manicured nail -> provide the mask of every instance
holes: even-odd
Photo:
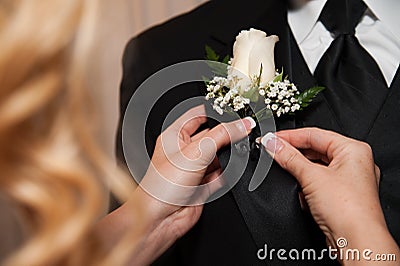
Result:
[[[250,130],[256,127],[256,123],[252,117],[247,117],[243,119],[243,123],[244,123],[247,130]]]
[[[271,153],[276,153],[280,151],[283,147],[283,145],[282,140],[281,142],[277,136],[272,133],[270,132],[271,133],[267,133],[261,140],[261,142],[266,149]]]

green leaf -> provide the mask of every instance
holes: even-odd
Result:
[[[249,90],[250,91],[244,92],[242,96],[246,98],[250,99],[250,102],[257,102],[259,98],[259,96],[258,87],[254,87]]]
[[[217,54],[210,46],[206,45],[205,47],[206,55],[206,59],[212,61],[219,61],[220,56],[217,55]]]
[[[260,86],[261,82],[261,78],[263,71],[263,66],[261,62],[261,64],[259,74],[257,78],[257,88],[258,86],[257,90]]]
[[[228,63],[230,59],[229,55],[226,56],[222,61],[222,62],[219,61],[220,57],[210,46],[206,45],[205,47],[206,55],[206,60],[211,61],[213,62],[207,62],[213,73],[218,76],[227,76],[227,63]]]
[[[208,78],[204,76],[202,76],[203,83],[204,82],[207,86],[209,84],[211,80]]]
[[[228,56],[227,54],[221,62],[225,64],[228,64],[229,62],[230,58],[229,54]]]
[[[207,61],[206,63],[210,68],[214,75],[219,76],[226,77],[227,75],[228,70],[227,69],[227,65],[220,62],[214,61]]]
[[[273,82],[282,82],[283,80],[283,69],[280,74],[274,78]]]
[[[236,111],[235,113],[231,108],[227,109],[229,108],[225,109],[224,108],[224,112],[234,117],[238,116],[237,115]]]
[[[304,91],[296,97],[299,102],[302,109],[310,105],[310,104],[315,97],[326,88],[324,87],[319,87],[317,86]]]

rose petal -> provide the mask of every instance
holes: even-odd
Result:
[[[254,29],[250,29],[249,31],[241,31],[237,37],[233,47],[233,52],[232,67],[246,75],[250,74],[249,73],[249,59],[250,53],[254,45],[266,37],[266,33],[262,31]]]
[[[261,79],[261,85],[264,85],[273,79],[275,75],[274,49],[276,43],[279,39],[277,36],[274,35],[264,38],[256,43],[250,53],[249,58],[249,73],[250,77],[259,76],[261,64],[263,68]]]

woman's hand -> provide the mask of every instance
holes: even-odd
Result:
[[[380,173],[379,168],[375,165],[371,148],[368,144],[345,137],[333,132],[312,128],[290,130],[267,134],[261,141],[268,151],[280,165],[294,176],[300,184],[307,204],[313,217],[327,237],[327,243],[336,248],[336,240],[344,237],[348,243],[348,248],[369,249],[375,253],[395,253],[399,259],[399,251],[397,246],[388,231],[380,204],[378,190]],[[344,261],[345,264],[358,263],[367,263],[362,260],[360,262],[352,261]]]
[[[150,205],[149,210],[155,210],[152,214],[154,218],[163,219],[179,210],[181,214],[184,208],[187,212],[191,212],[202,207],[181,207],[191,205],[201,205],[212,193],[221,188],[222,184],[218,182],[213,182],[209,189],[198,195],[197,186],[217,179],[221,173],[221,169],[216,157],[217,151],[222,147],[245,137],[250,133],[256,122],[249,118],[219,125],[211,130],[207,129],[195,135],[195,133],[203,123],[207,121],[204,106],[199,106],[190,110],[183,115],[170,126],[158,137],[154,153],[148,170],[140,185],[140,189],[144,190],[154,197],[151,201],[154,205]]]
[[[207,121],[204,106],[199,106],[189,110],[164,131],[157,140],[153,157],[148,170],[140,185],[135,192],[129,206],[133,207],[138,204],[144,205],[142,220],[146,220],[149,225],[145,243],[143,243],[141,251],[136,255],[134,260],[149,263],[162,253],[180,237],[184,235],[199,219],[202,209],[202,204],[209,196],[223,185],[217,178],[221,175],[221,169],[216,157],[216,152],[222,147],[246,137],[255,126],[255,122],[250,118],[239,120],[229,123],[224,123],[210,129],[194,134],[202,124]],[[211,181],[215,181],[205,190],[198,190],[197,186]]]

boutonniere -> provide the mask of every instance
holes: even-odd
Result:
[[[221,115],[234,112],[238,114],[241,118],[248,116],[254,117],[258,122],[271,116],[278,117],[285,115],[290,115],[307,107],[318,94],[326,88],[322,87],[313,87],[300,92],[296,86],[284,75],[283,70],[279,72],[275,70],[274,53],[275,44],[279,39],[274,35],[268,36],[265,32],[251,28],[249,31],[242,31],[236,38],[233,49],[233,58],[226,57],[222,60],[211,47],[206,46],[206,59],[212,61],[217,61],[226,64],[226,69],[221,68],[220,64],[214,66],[214,71],[215,75],[212,80],[206,80],[207,89],[206,100],[211,101],[214,110]]]

